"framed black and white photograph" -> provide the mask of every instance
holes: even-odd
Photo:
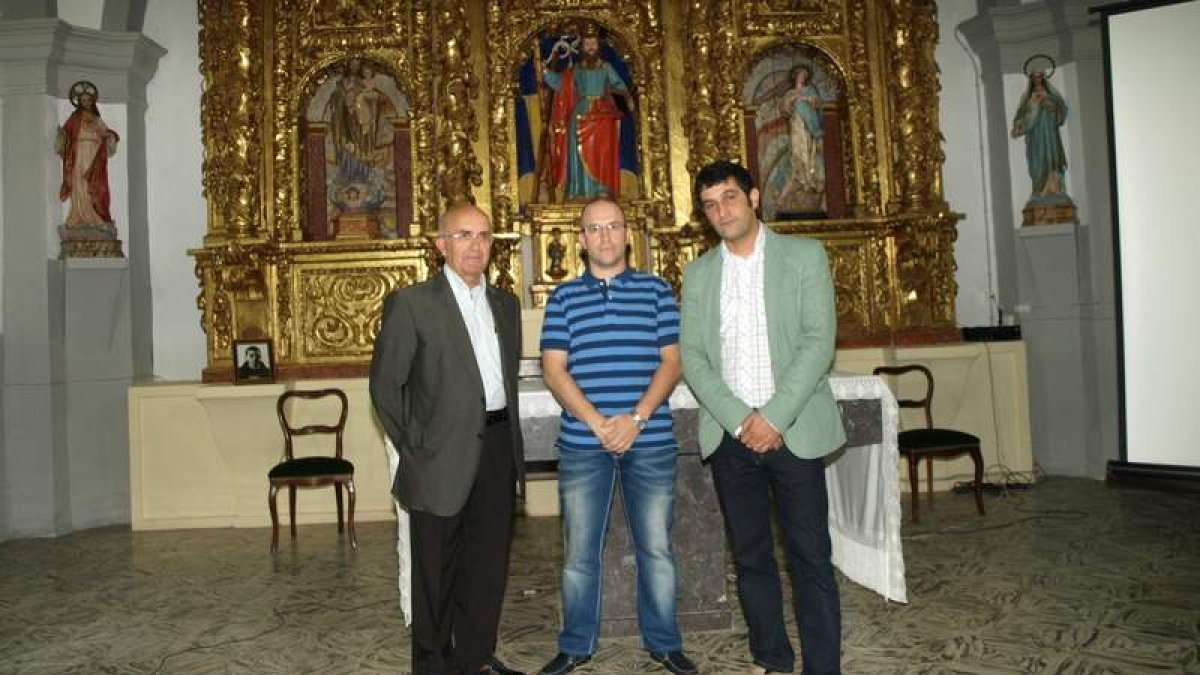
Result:
[[[274,370],[272,342],[268,339],[258,339],[254,340],[235,340],[233,348],[234,366],[234,384],[251,384],[270,383],[274,381]]]

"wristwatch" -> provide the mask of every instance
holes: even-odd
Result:
[[[639,432],[643,430],[647,424],[647,420],[643,418],[636,411],[631,414],[631,418]]]

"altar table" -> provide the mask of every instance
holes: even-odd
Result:
[[[900,528],[901,515],[897,449],[898,413],[894,397],[880,377],[832,374],[829,381],[842,413],[848,443],[827,458],[827,482],[833,563],[848,578],[895,602],[907,602]],[[696,418],[698,403],[682,382],[670,398],[681,453],[676,491],[686,491],[691,510],[677,502],[674,542],[681,588],[680,621],[684,628],[716,628],[725,616],[712,598],[693,592],[696,588],[713,588],[711,573],[724,578],[724,526],[712,492],[696,488],[700,480],[711,486],[709,471],[699,465]],[[615,503],[605,559],[604,634],[627,635],[636,628],[636,617],[624,615],[637,605],[628,589],[615,587],[626,584],[633,589],[633,577],[614,568],[613,561],[629,563],[623,515]],[[519,386],[521,421],[527,463],[546,463],[558,458],[554,443],[561,408],[539,380],[525,380]],[[401,603],[406,619],[410,616],[410,573],[408,515],[397,504]],[[716,550],[690,550],[698,537],[711,540],[714,535],[719,541]],[[398,460],[390,443],[386,444],[393,472]],[[688,567],[700,572],[703,578],[688,578]],[[686,542],[679,539],[681,529],[689,532]]]

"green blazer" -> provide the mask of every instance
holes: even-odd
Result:
[[[775,383],[775,395],[759,410],[774,427],[782,431],[785,444],[792,453],[803,458],[820,458],[844,445],[845,439],[841,418],[827,378],[835,350],[836,319],[834,294],[828,261],[823,245],[816,240],[779,235],[760,223],[765,233],[764,287],[769,346]],[[722,378],[720,334],[719,336],[723,247],[717,246],[687,266],[684,273],[681,337],[684,378],[701,406],[699,435],[702,455],[706,457],[716,450],[725,430],[732,434],[753,410],[730,390]]]

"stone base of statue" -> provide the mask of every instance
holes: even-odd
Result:
[[[60,244],[59,259],[78,258],[124,258],[121,240],[118,239],[115,226],[109,222],[95,225],[67,226],[59,226]]]
[[[380,224],[378,215],[374,213],[344,213],[336,218],[335,239],[341,240],[346,239],[374,239],[380,237]]]
[[[1036,195],[1030,198],[1023,210],[1023,219],[1022,226],[1031,226],[1074,223],[1078,223],[1076,207],[1070,197],[1065,194],[1052,194],[1048,195]]]

